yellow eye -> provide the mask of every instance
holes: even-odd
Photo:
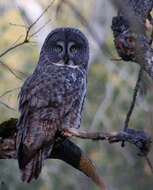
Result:
[[[53,50],[57,53],[61,53],[63,51],[63,47],[59,45],[55,45],[57,46],[54,46]]]
[[[78,46],[74,45],[73,44],[70,48],[70,52],[73,54],[76,54],[78,52],[79,48]]]

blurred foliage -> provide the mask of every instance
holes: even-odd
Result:
[[[133,90],[137,76],[138,70],[138,66],[134,63],[118,61],[113,61],[113,58],[118,58],[114,48],[112,34],[109,27],[107,29],[104,43],[108,48],[112,55],[100,52],[94,55],[89,69],[88,84],[88,90],[86,104],[84,111],[84,117],[82,125],[82,129],[93,131],[99,130],[108,131],[118,131],[122,129],[128,108],[132,99]],[[90,157],[95,163],[100,174],[111,187],[112,190],[133,190],[137,189],[142,190],[152,190],[153,184],[152,176],[151,172],[143,158],[137,156],[135,148],[127,145],[124,149],[117,145],[111,145],[101,142],[93,142],[73,139]],[[46,161],[40,179],[30,184],[23,184],[20,180],[20,176],[17,164],[17,161],[7,160],[0,160],[0,190],[34,190],[56,190],[60,189],[64,190],[75,190],[79,189],[84,190],[96,190],[95,185],[84,175],[60,161],[52,160]],[[17,78],[5,67],[0,64],[0,122],[12,117],[18,117],[18,102],[17,98],[19,90],[24,81],[25,75],[29,75],[33,70],[38,60],[39,54],[39,46],[35,37],[33,39],[34,43],[29,43],[19,47],[1,58],[2,61],[10,67],[22,80]],[[0,33],[1,37],[0,52],[2,52],[18,40],[21,41],[25,33],[25,28],[22,26],[16,26],[13,24],[26,25],[25,21],[21,15],[15,1],[7,0],[8,1],[0,0]],[[144,99],[139,98],[130,123],[131,128],[143,129],[153,136],[153,116],[152,102],[153,104],[152,87],[150,87],[149,92]],[[47,12],[46,16],[52,19],[49,27],[66,26],[71,26],[80,28],[88,35],[86,28],[82,25],[80,21],[68,6],[63,5],[58,15],[50,16],[55,12],[58,1],[56,1],[55,5]],[[91,26],[94,23],[90,23],[94,14],[95,4],[99,1],[89,0],[83,0],[73,1],[71,0],[84,17],[85,17]],[[38,0],[37,3],[43,7],[46,7],[50,1],[48,0]],[[107,11],[106,17],[112,18],[112,11]],[[153,163],[153,151],[149,155]],[[4,103],[14,109],[14,110],[7,108]],[[104,23],[104,20],[98,20],[99,23]],[[112,23],[106,23],[107,27]],[[106,5],[111,7],[111,4]],[[101,11],[99,14],[103,14]],[[43,30],[40,32],[43,34]]]

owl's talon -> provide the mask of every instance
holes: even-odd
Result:
[[[78,136],[78,131],[74,129],[66,129],[63,131],[63,135],[67,137]]]
[[[66,131],[62,133],[64,134],[63,135],[67,137],[72,137],[73,136],[72,133],[71,133],[67,131]]]

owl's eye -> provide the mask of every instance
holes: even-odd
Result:
[[[72,45],[70,48],[70,52],[73,54],[75,54],[79,51],[79,47],[76,45]]]
[[[53,47],[53,51],[57,53],[61,53],[63,51],[63,47],[60,45],[56,45]]]

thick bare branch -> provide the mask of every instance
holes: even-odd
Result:
[[[73,129],[64,129],[60,131],[59,132],[59,136],[64,138],[67,137],[71,137],[73,136],[79,138],[93,140],[99,140],[103,141],[104,140],[109,142],[110,143],[116,143],[124,141],[133,144],[137,147],[138,147],[141,152],[142,153],[146,155],[147,155],[150,149],[151,143],[151,139],[149,135],[148,135],[143,131],[137,131],[133,129],[129,129],[125,132],[114,132],[110,133],[100,132],[90,132],[80,131]],[[11,118],[11,119],[0,124],[0,138],[2,139],[2,143],[0,143],[0,158],[3,158],[2,149],[4,154],[4,152],[8,152],[7,153],[7,156],[11,146],[11,145],[7,147],[9,147],[8,151],[6,150],[4,145],[3,144],[4,140],[9,139],[9,143],[10,142],[13,144],[12,142],[15,141],[15,138],[17,130],[16,125],[17,119]],[[15,157],[11,156],[12,151],[14,148],[11,150],[10,157],[14,158]]]

